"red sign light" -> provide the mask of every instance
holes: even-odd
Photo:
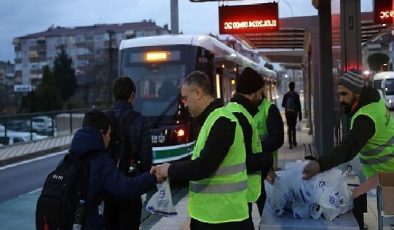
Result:
[[[230,34],[253,33],[257,33],[277,31],[279,30],[278,3],[262,3],[264,4],[250,5],[228,6],[219,6],[219,34]]]
[[[392,23],[392,22],[394,18],[394,13],[392,0],[375,0],[374,3],[374,22],[377,23],[387,24]]]

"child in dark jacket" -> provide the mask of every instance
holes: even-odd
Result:
[[[121,173],[110,156],[106,151],[109,143],[111,130],[109,118],[102,112],[97,110],[93,110],[86,113],[83,122],[82,128],[77,131],[73,137],[70,150],[80,156],[93,151],[101,151],[105,153],[91,160],[87,190],[87,205],[92,208],[87,221],[89,225],[88,229],[104,229],[102,210],[99,210],[99,205],[101,202],[97,197],[110,196],[119,199],[125,199],[136,198],[154,188],[156,183],[156,177],[147,172],[135,177],[126,177]]]

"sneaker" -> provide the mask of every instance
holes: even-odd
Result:
[[[292,145],[290,145],[289,148],[292,149]]]
[[[294,147],[298,146],[297,145],[296,141],[294,144]]]

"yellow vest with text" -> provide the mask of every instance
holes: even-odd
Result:
[[[262,149],[260,140],[256,124],[251,115],[243,106],[239,104],[234,102],[231,102],[226,105],[226,107],[229,111],[233,113],[236,112],[242,113],[247,119],[252,129],[252,152],[253,154],[257,154],[262,152]],[[248,178],[248,202],[256,202],[261,192],[261,172],[260,170],[255,172],[247,174]]]
[[[244,140],[242,130],[234,115],[225,108],[218,108],[209,114],[200,131],[192,155],[192,160],[199,158],[201,150],[203,150],[211,129],[215,122],[221,117],[225,117],[236,123],[236,127],[234,141],[225,157],[216,171],[208,178],[196,181],[191,181],[189,185],[189,215],[193,218],[199,221],[212,224],[230,222],[241,221],[248,218],[247,193],[247,178],[245,161],[246,157],[245,153]],[[215,154],[214,152],[209,154]]]
[[[354,121],[359,115],[364,115],[370,118],[374,122],[375,134],[370,138],[365,146],[360,150],[359,157],[360,161],[362,164],[364,173],[367,177],[371,177],[380,172],[394,172],[394,123],[393,118],[385,105],[384,101],[381,99],[377,102],[371,103],[362,107],[352,116],[351,123],[351,129],[353,126]]]
[[[268,115],[269,109],[272,104],[267,98],[264,98],[264,99],[258,108],[258,112],[259,113],[255,114],[254,118],[258,131],[259,135],[261,140],[263,140],[267,137],[268,133],[267,124],[266,126]],[[275,151],[272,153],[275,158],[279,157],[278,156],[278,151]]]

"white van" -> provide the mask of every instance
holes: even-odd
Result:
[[[394,109],[394,71],[384,71],[386,72],[381,72],[374,75],[373,80],[373,87],[377,89],[385,101],[386,104],[389,109]]]

